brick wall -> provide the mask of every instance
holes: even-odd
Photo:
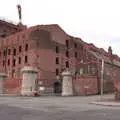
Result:
[[[104,70],[105,68],[104,73],[104,93],[113,92],[114,90],[114,84],[113,86],[114,81],[119,80],[120,76],[120,68],[116,66],[114,66],[110,64],[105,64]]]
[[[21,90],[21,87],[22,79],[15,79],[11,78],[13,79],[5,79],[4,82],[4,93],[7,94],[19,94]]]
[[[91,95],[99,93],[98,92],[98,88],[97,77],[91,76],[83,76],[85,77],[80,77],[73,80],[73,88],[76,96],[77,95]]]

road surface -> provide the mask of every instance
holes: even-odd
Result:
[[[99,96],[91,96],[87,97],[36,97],[38,98],[30,97],[0,97],[0,120],[120,120],[120,107],[104,106],[97,105],[91,104],[92,101],[100,99]]]

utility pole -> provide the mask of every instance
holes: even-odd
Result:
[[[101,71],[101,99],[103,99],[103,94],[104,90],[103,92],[104,84],[103,86],[104,82],[104,59],[102,57],[102,64],[101,68],[102,66]]]

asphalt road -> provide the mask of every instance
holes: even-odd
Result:
[[[90,104],[93,100],[96,100],[100,98],[96,97],[64,97],[66,98],[60,97],[41,97],[37,98],[25,97],[0,97],[0,120],[120,120],[120,108],[118,107],[112,107],[102,106]]]

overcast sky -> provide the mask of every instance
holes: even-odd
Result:
[[[94,43],[97,47],[101,47],[105,48],[106,51],[109,45],[111,45],[113,50],[113,53],[120,55],[120,0],[0,0],[0,16],[16,22],[18,22],[18,17],[16,5],[20,3],[22,7],[22,10],[23,24],[30,26],[41,24],[59,24],[68,34],[73,36],[82,38],[85,41],[89,43]]]

